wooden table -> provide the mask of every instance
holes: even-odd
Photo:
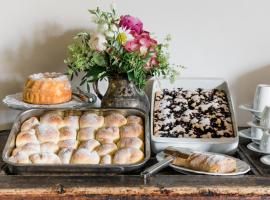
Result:
[[[267,166],[259,166],[251,164],[252,170],[249,174],[240,176],[227,177],[192,175],[183,175],[173,171],[169,168],[163,170],[153,177],[146,181],[139,176],[139,172],[119,175],[113,174],[67,174],[63,175],[55,174],[44,174],[14,175],[6,174],[6,169],[4,163],[0,162],[1,169],[0,176],[0,199],[36,199],[40,200],[45,199],[118,199],[166,199],[170,198],[175,199],[263,199],[270,199],[270,178]],[[250,154],[244,156],[241,152],[246,151],[245,146],[248,141],[242,141],[238,152],[248,163],[255,155]],[[0,131],[0,145],[1,153],[9,132],[9,131]],[[152,159],[148,165],[156,161]]]

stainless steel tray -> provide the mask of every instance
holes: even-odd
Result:
[[[149,121],[148,116],[144,113],[136,109],[121,109],[123,108],[107,109],[102,108],[94,109],[75,109],[81,111],[92,111],[98,114],[102,114],[106,115],[112,112],[116,111],[121,113],[126,116],[127,115],[137,115],[142,117],[144,121],[145,136],[144,145],[144,152],[145,156],[144,160],[140,163],[129,165],[107,165],[73,164],[47,165],[41,164],[21,164],[11,163],[8,159],[13,149],[14,149],[16,136],[19,133],[21,125],[24,121],[30,117],[35,116],[39,116],[45,112],[44,110],[40,110],[34,109],[22,112],[23,113],[19,114],[14,123],[8,138],[4,149],[2,154],[2,158],[5,163],[7,163],[9,169],[11,173],[17,174],[32,173],[52,172],[61,173],[89,173],[93,172],[98,173],[100,172],[103,173],[107,172],[112,173],[119,173],[131,171],[136,170],[144,166],[149,159],[151,154],[150,145]]]

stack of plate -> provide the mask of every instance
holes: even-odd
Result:
[[[240,105],[239,108],[243,110],[245,110],[251,113],[252,115],[252,121],[247,123],[250,125],[250,128],[244,129],[240,131],[239,132],[239,136],[243,138],[245,138],[251,140],[251,144],[250,142],[247,146],[247,148],[250,150],[258,154],[259,155],[263,155],[260,159],[261,162],[267,165],[270,165],[270,152],[262,150],[262,148],[260,148],[261,140],[264,133],[264,131],[263,127],[260,127],[262,116],[263,111],[256,109],[251,106],[247,105]],[[256,92],[255,95],[256,97]]]

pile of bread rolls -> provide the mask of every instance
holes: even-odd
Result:
[[[89,111],[83,113],[79,111],[49,111],[38,117],[31,117],[22,123],[21,129],[16,138],[16,145],[9,159],[10,162],[28,164],[92,164],[117,164],[121,165],[138,163],[144,159],[144,144],[143,140],[144,136],[143,120],[140,116],[131,115],[126,117],[117,112],[111,113],[105,116],[98,115]]]

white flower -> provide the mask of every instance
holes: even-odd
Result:
[[[123,45],[125,45],[126,42],[134,39],[134,38],[130,32],[130,30],[122,28],[121,26],[119,29],[119,31],[117,36],[117,40]]]
[[[105,34],[106,36],[111,38],[114,37],[114,32],[110,30],[106,31]]]
[[[118,29],[116,25],[114,24],[112,25],[110,26],[112,27],[110,27],[112,31],[116,32],[117,30],[118,32]]]
[[[107,41],[104,35],[100,33],[94,33],[93,36],[92,34],[89,42],[89,46],[93,49],[99,51],[104,51],[106,48]]]
[[[108,30],[109,26],[108,28],[108,24],[104,23],[106,24],[99,24],[98,26],[98,30],[103,33]]]

